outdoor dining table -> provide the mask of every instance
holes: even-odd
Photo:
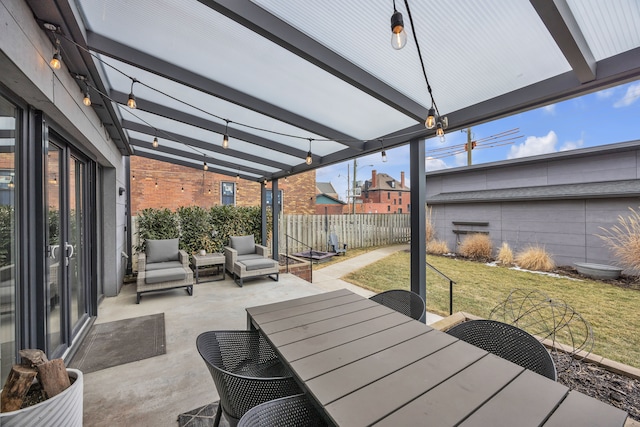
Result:
[[[436,426],[532,426],[559,427],[574,426],[623,427],[627,413],[498,357],[343,288],[342,290],[259,306],[246,308],[248,327],[260,330],[292,372],[311,400],[330,425],[355,427],[372,425],[379,426],[429,425]]]

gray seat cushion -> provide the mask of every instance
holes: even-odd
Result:
[[[181,267],[179,268],[172,268],[156,270],[148,271],[146,273],[145,282],[148,284],[183,280],[187,278],[188,271]]]
[[[237,262],[241,262],[246,260],[257,259],[264,259],[264,257],[258,254],[247,254],[245,255],[241,255],[237,256],[236,261]]]
[[[255,241],[253,235],[246,236],[230,236],[230,247],[236,250],[238,255],[242,255],[251,254],[255,253]]]
[[[160,240],[146,239],[145,244],[146,262],[151,263],[171,261],[179,261],[179,257],[178,238],[174,239],[164,239]]]
[[[147,263],[145,267],[145,271],[149,271],[165,269],[170,268],[183,268],[183,264],[178,261],[166,261],[168,262],[163,262]]]
[[[259,257],[261,258],[248,259],[238,262],[245,265],[247,271],[259,270],[262,269],[275,267],[278,263],[274,260],[269,258]]]

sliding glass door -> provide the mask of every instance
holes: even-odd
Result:
[[[48,249],[47,260],[48,279],[47,284],[47,343],[49,355],[59,355],[71,344],[76,334],[88,315],[88,301],[90,278],[88,266],[88,227],[87,209],[88,193],[87,161],[58,139],[49,139],[46,164],[47,180],[47,226],[48,233],[46,245]]]

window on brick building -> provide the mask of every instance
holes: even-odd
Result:
[[[273,198],[271,189],[267,189],[266,192],[266,202],[268,207],[272,206],[272,200]],[[281,212],[283,206],[282,202],[283,198],[283,190],[279,190],[278,204],[279,204]]]
[[[387,211],[390,212],[391,211],[391,207],[389,204],[387,207]]]
[[[402,205],[402,200],[400,197],[398,204]]]
[[[221,205],[235,205],[236,202],[235,197],[236,191],[234,182],[221,182]]]
[[[402,212],[402,208],[398,208],[398,213],[401,214]]]
[[[397,204],[397,200],[395,198],[393,201],[394,206],[395,205]]]
[[[398,193],[398,197],[401,197],[402,196],[402,192],[399,191]]]
[[[391,192],[388,192],[387,194],[387,198],[390,199],[391,199]]]

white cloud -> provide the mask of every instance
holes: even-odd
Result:
[[[596,92],[596,94],[597,98],[602,99],[606,99],[611,97],[614,95],[615,89],[613,88],[609,89],[607,89]]]
[[[428,157],[426,158],[425,159],[425,165],[426,171],[433,171],[448,168],[447,164],[442,160],[440,159],[436,159]]]
[[[559,151],[567,151],[576,149],[581,148],[584,144],[584,139],[580,139],[576,141],[568,141],[563,144],[560,148]]]
[[[640,98],[640,83],[636,83],[629,86],[625,94],[622,98],[615,102],[613,106],[617,108],[625,107],[630,105]]]
[[[524,143],[512,146],[508,155],[507,158],[510,159],[525,157],[543,154],[555,152],[558,139],[556,133],[552,130],[545,136],[538,137],[534,136],[531,136],[526,139]]]
[[[555,115],[556,111],[555,112],[556,106],[556,104],[552,104],[550,105],[549,105],[542,107],[542,111],[546,114],[551,115]]]

